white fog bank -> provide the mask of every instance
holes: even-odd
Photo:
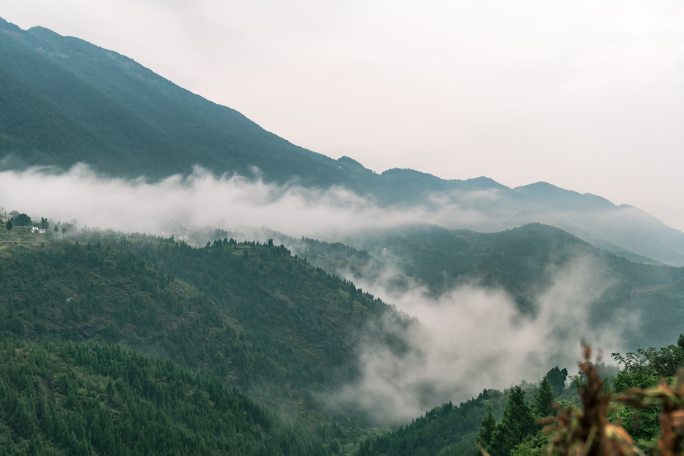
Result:
[[[536,382],[553,366],[567,367],[574,375],[579,352],[579,342],[583,338],[606,354],[624,349],[621,333],[637,326],[638,314],[593,325],[589,323],[591,308],[614,283],[606,268],[596,258],[584,256],[575,258],[553,272],[551,283],[536,295],[537,313],[533,316],[520,315],[513,298],[502,290],[486,288],[473,284],[459,287],[437,298],[431,297],[427,290],[417,284],[409,292],[397,294],[390,291],[389,282],[381,279],[373,283],[356,282],[364,289],[380,297],[416,319],[418,323],[406,327],[390,317],[385,320],[384,329],[404,340],[408,346],[408,351],[397,354],[385,344],[368,341],[361,346],[359,357],[362,374],[360,381],[341,389],[333,404],[358,407],[380,422],[405,422],[446,401],[460,402],[474,396],[486,388],[506,388],[525,380]]]
[[[338,392],[336,404],[363,409],[380,421],[397,422],[413,417],[447,400],[465,400],[485,388],[505,388],[524,379],[536,381],[553,365],[573,367],[578,354],[578,341],[583,337],[608,353],[623,348],[620,333],[635,323],[637,317],[590,326],[590,309],[614,283],[607,270],[597,259],[582,256],[552,272],[551,284],[536,294],[536,315],[520,316],[513,298],[502,290],[484,288],[475,283],[452,290],[436,298],[417,283],[398,295],[390,286],[395,271],[387,260],[387,272],[371,282],[354,279],[355,284],[388,302],[420,322],[406,327],[387,318],[383,328],[405,342],[409,349],[399,356],[386,345],[361,340],[359,355],[362,379]],[[310,189],[295,185],[277,186],[236,176],[217,177],[198,168],[189,176],[173,176],[158,182],[99,177],[85,166],[78,166],[63,174],[37,168],[21,171],[0,171],[0,207],[55,221],[72,221],[95,228],[159,234],[170,227],[221,228],[233,231],[267,228],[294,237],[304,236],[335,241],[368,230],[390,228],[412,223],[433,223],[442,226],[494,230],[517,226],[521,220],[496,191],[462,193],[456,198],[430,198],[425,205],[410,207],[382,207],[343,188]],[[583,224],[578,212],[576,224]]]
[[[508,189],[462,190],[429,195],[422,203],[409,206],[382,206],[341,186],[324,189],[306,188],[295,184],[279,185],[228,175],[218,177],[200,167],[188,176],[175,175],[157,182],[149,182],[142,179],[124,179],[98,176],[86,166],[79,165],[66,172],[58,172],[45,168],[33,168],[23,171],[0,171],[0,208],[25,212],[34,217],[47,217],[55,221],[76,221],[87,227],[159,234],[173,227],[206,228],[223,228],[232,231],[259,228],[268,228],[293,237],[306,236],[330,241],[341,240],[364,231],[385,229],[415,223],[428,223],[450,228],[462,228],[480,231],[499,231],[537,221],[556,226],[600,246],[611,246],[639,254],[667,264],[684,265],[684,233],[672,230],[635,208],[605,205],[598,207],[578,207],[576,202],[568,205],[563,200],[521,197],[517,191]]]

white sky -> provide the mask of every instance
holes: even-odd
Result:
[[[552,0],[418,0],[288,0],[217,1],[201,0],[0,0],[0,16],[24,28],[40,24],[66,35],[74,35],[129,56],[175,82],[214,101],[235,108],[268,129],[300,145],[334,157],[350,155],[378,172],[391,167],[411,167],[447,178],[465,178],[486,175],[512,187],[540,180],[639,206],[678,228],[684,228],[684,39],[684,3],[680,0],[577,0],[572,2]]]

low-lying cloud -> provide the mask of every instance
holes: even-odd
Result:
[[[401,292],[395,286],[398,272],[390,267],[354,282],[417,320],[407,326],[387,317],[383,329],[405,342],[407,350],[400,354],[386,345],[370,340],[360,343],[359,359],[362,375],[359,381],[342,389],[336,397],[337,403],[363,409],[379,421],[394,422],[408,419],[444,401],[465,399],[485,388],[503,388],[524,379],[537,380],[553,365],[572,366],[578,353],[577,342],[582,336],[608,351],[622,348],[620,334],[633,320],[590,325],[592,306],[614,282],[598,260],[581,256],[554,271],[549,285],[537,294],[535,315],[520,315],[514,299],[503,290],[480,287],[477,283],[461,286],[436,297],[425,288],[403,276]],[[520,210],[507,205],[505,197],[497,190],[476,191],[453,196],[434,196],[421,205],[410,207],[383,207],[344,188],[312,189],[294,185],[275,185],[228,175],[219,177],[198,168],[190,176],[173,176],[158,182],[100,177],[84,166],[60,173],[35,167],[24,171],[0,171],[0,206],[57,221],[76,221],[88,227],[155,234],[201,228],[222,228],[234,231],[268,228],[293,237],[307,236],[325,240],[343,239],[365,231],[385,229],[413,223],[433,223],[441,226],[493,230],[515,226],[521,222]]]
[[[386,344],[369,340],[360,347],[359,360],[362,374],[359,381],[342,389],[336,398],[336,403],[362,409],[379,422],[401,422],[417,416],[429,408],[450,400],[464,400],[477,394],[485,388],[504,388],[524,380],[537,381],[554,365],[572,367],[576,365],[580,338],[584,337],[596,347],[612,352],[623,349],[621,333],[636,323],[638,316],[634,315],[627,321],[614,321],[591,324],[591,308],[615,282],[600,261],[590,255],[572,259],[554,271],[549,285],[536,296],[536,314],[521,315],[513,297],[499,289],[484,288],[475,284],[461,286],[435,299],[424,287],[416,284],[408,292],[396,293],[389,284],[392,280],[392,271],[373,283],[358,282],[363,287],[417,320],[408,326],[388,316],[381,328],[406,342],[408,350],[399,352]]]
[[[154,183],[140,179],[100,178],[86,166],[79,165],[64,173],[57,173],[41,168],[34,168],[24,171],[0,171],[0,205],[7,210],[16,210],[37,216],[66,221],[75,220],[88,227],[158,234],[172,227],[229,227],[233,229],[266,227],[291,236],[305,236],[332,239],[366,230],[387,228],[409,223],[450,220],[468,226],[486,224],[485,215],[471,210],[460,211],[452,206],[446,211],[429,209],[425,207],[401,208],[382,208],[372,201],[341,187],[333,187],[325,190],[306,188],[296,185],[276,185],[229,175],[219,177],[199,168],[187,176],[176,175]]]
[[[428,223],[450,228],[463,228],[481,231],[499,231],[532,222],[542,222],[559,227],[598,244],[613,243],[625,249],[672,264],[684,263],[684,234],[670,230],[636,209],[628,207],[565,207],[564,198],[539,200],[524,198],[515,190],[496,188],[473,190],[458,190],[429,195],[421,202],[408,207],[404,205],[384,206],[342,187],[332,187],[325,189],[308,188],[293,184],[275,185],[234,175],[217,176],[198,167],[191,175],[175,175],[154,183],[141,179],[125,179],[99,176],[85,165],[78,165],[66,172],[57,172],[49,168],[34,167],[23,171],[0,170],[0,208],[18,211],[58,221],[76,221],[89,227],[158,234],[179,228],[225,228],[231,230],[267,228],[295,237],[304,236],[328,240],[342,240],[360,232],[418,223]]]

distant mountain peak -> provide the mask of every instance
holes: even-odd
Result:
[[[13,32],[26,33],[33,35],[44,36],[63,37],[55,31],[42,26],[33,26],[25,30],[18,26],[0,17],[0,29],[8,30]]]
[[[474,178],[467,179],[463,182],[466,182],[476,187],[487,188],[491,188],[508,189],[508,187],[500,183],[493,179],[486,176],[482,176]]]
[[[29,33],[34,34],[47,35],[57,37],[63,37],[60,34],[52,30],[42,26],[33,26],[26,30],[28,34]]]
[[[373,172],[366,168],[363,164],[356,160],[348,156],[343,156],[337,159],[337,160],[340,165],[345,168],[355,170]]]
[[[605,209],[612,208],[616,206],[609,200],[591,193],[581,193],[571,190],[565,189],[543,181],[539,181],[534,183],[514,188],[513,191],[525,197],[537,200],[556,199],[560,199],[566,202],[574,201],[577,205],[583,205],[587,208],[601,208]]]
[[[515,187],[514,190],[527,191],[544,191],[549,192],[554,191],[552,192],[559,191],[568,191],[545,181],[538,181],[533,183],[524,185],[523,186]]]
[[[0,29],[6,30],[14,32],[22,32],[21,28],[14,24],[9,22],[2,18],[0,18]]]
[[[410,176],[416,178],[426,179],[433,180],[441,180],[441,179],[431,174],[408,168],[400,168],[391,168],[386,170],[381,173],[382,176]]]

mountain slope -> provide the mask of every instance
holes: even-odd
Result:
[[[244,396],[227,388],[215,377],[198,375],[173,363],[149,359],[110,345],[83,343],[35,343],[3,341],[0,345],[0,444],[3,454],[104,454],[113,455],[136,454],[179,454],[309,455],[324,454],[323,449],[312,443],[303,434],[282,424],[264,409]]]
[[[455,406],[450,402],[428,411],[425,415],[414,420],[409,424],[402,426],[394,431],[362,442],[356,456],[428,456],[437,455],[441,456],[469,454],[475,454],[475,442],[481,423],[487,412],[489,406],[498,417],[501,413],[507,394],[494,390],[484,390],[479,396]]]
[[[282,247],[249,243],[219,242],[201,249],[167,240],[135,237],[130,241],[117,235],[105,238],[94,232],[75,243],[30,235],[18,228],[0,234],[0,335],[31,340],[47,337],[61,340],[102,341],[178,362],[199,372],[210,372],[274,409],[277,413],[308,425],[310,430],[324,429],[331,421],[338,423],[337,430],[327,435],[330,440],[350,441],[358,422],[326,408],[323,398],[357,375],[356,335],[392,309],[381,302],[300,259],[293,257]]]
[[[483,233],[466,230],[452,230],[430,225],[415,225],[351,238],[346,241],[361,250],[308,240],[292,243],[294,250],[319,266],[352,278],[356,283],[386,281],[388,271],[392,280],[384,284],[384,288],[400,290],[417,285],[424,287],[432,296],[437,297],[461,285],[473,283],[506,290],[515,298],[520,308],[533,313],[539,292],[547,287],[564,264],[577,257],[594,258],[599,269],[612,284],[593,307],[591,315],[595,321],[614,321],[625,315],[638,316],[638,328],[626,329],[624,335],[630,346],[664,345],[678,336],[684,316],[684,268],[633,262],[600,249],[560,229],[540,224],[529,224],[518,228],[494,233]]]
[[[0,75],[3,86],[0,150],[26,163],[68,167],[79,161],[87,162],[101,171],[121,175],[161,177],[180,172],[189,172],[194,165],[201,165],[218,172],[229,171],[251,176],[253,166],[258,166],[269,180],[286,181],[297,175],[311,185],[338,181],[341,175],[336,161],[298,147],[266,131],[234,110],[212,103],[173,84],[124,56],[97,47],[79,39],[61,36],[39,26],[25,31],[5,22],[0,24]]]
[[[516,188],[509,188],[485,177],[465,180],[447,180],[409,169],[390,169],[378,175],[347,156],[336,160],[297,146],[267,131],[235,110],[211,102],[176,85],[126,57],[76,38],[62,36],[42,27],[35,27],[25,31],[0,19],[0,162],[1,168],[19,168],[29,165],[48,165],[66,169],[81,161],[110,176],[161,178],[178,173],[188,173],[197,164],[217,174],[234,173],[278,183],[295,182],[311,187],[343,186],[383,206],[424,206],[438,212],[446,207],[454,209],[453,215],[434,219],[449,227],[496,231],[535,221],[557,226],[597,245],[616,247],[615,252],[628,251],[666,264],[684,265],[684,234],[630,206],[618,206],[598,196],[570,191],[542,182]]]
[[[386,201],[418,200],[428,192],[456,188],[473,189],[496,184],[487,180],[447,181],[411,170],[390,170],[379,176],[348,157],[338,160],[298,147],[260,127],[235,110],[215,104],[176,85],[126,57],[76,38],[62,36],[40,26],[24,31],[0,18],[0,78],[3,88],[0,99],[0,159],[4,156],[13,164],[52,165],[67,168],[82,161],[109,175],[135,177],[141,175],[156,178],[189,171],[197,164],[219,174],[229,172],[253,177],[255,166],[267,181],[285,182],[293,180],[315,186],[344,185],[362,193],[371,193]]]

